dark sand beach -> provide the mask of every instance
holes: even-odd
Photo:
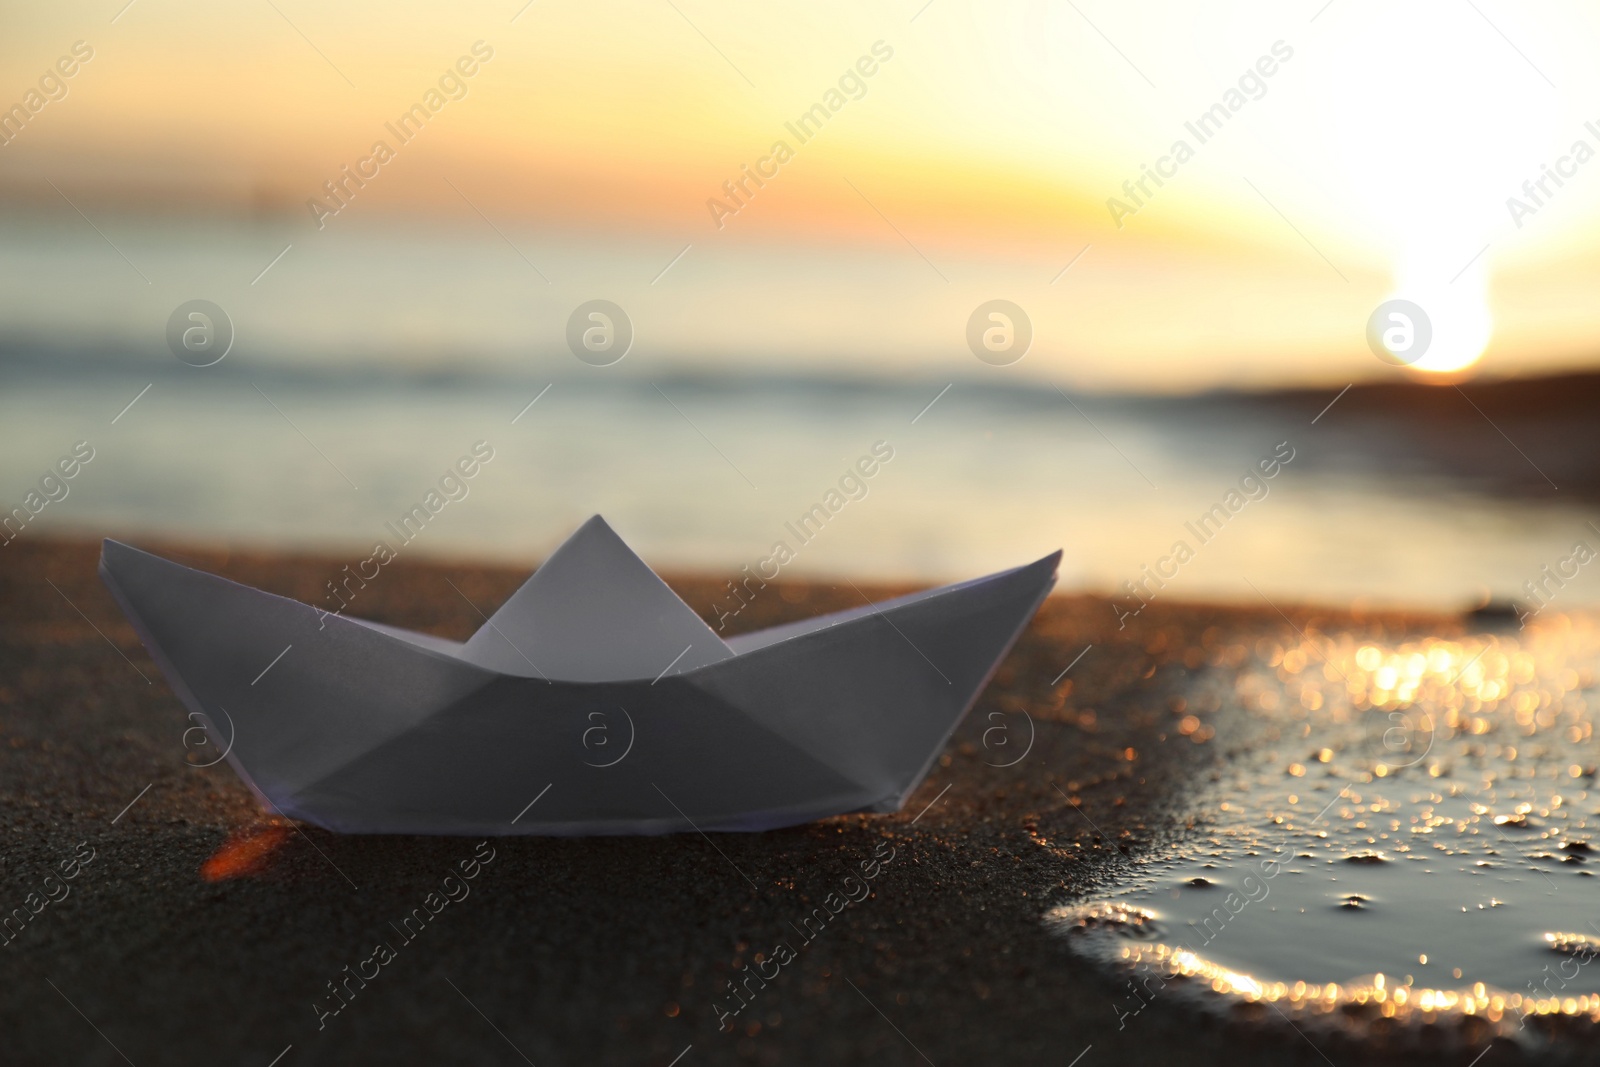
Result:
[[[473,839],[339,836],[264,815],[227,765],[195,769],[184,712],[96,577],[97,544],[27,537],[10,544],[0,565],[0,776],[4,910],[14,909],[85,842],[94,858],[3,947],[7,979],[0,991],[4,1062],[18,1064],[627,1064],[1102,1064],[1147,1062],[1158,1052],[1188,1063],[1469,1062],[1472,1052],[1378,1031],[1367,1040],[1305,1035],[1274,1020],[1194,1011],[1174,998],[1119,1029],[1119,982],[1070,951],[1042,920],[1048,910],[1113,886],[1150,850],[1205,832],[1210,815],[1194,799],[1236,757],[1222,709],[1182,704],[1197,678],[1237,672],[1260,640],[1293,640],[1297,631],[1459,635],[1461,619],[1154,603],[1121,630],[1106,600],[1064,594],[1049,599],[904,812],[842,817],[756,836],[492,840],[464,898],[452,901],[406,942],[393,928],[479,848]],[[351,610],[366,617],[464,640],[480,621],[445,578],[489,612],[524,578],[524,571],[402,561],[385,571]],[[313,602],[344,561],[147,545],[176,559],[285,596]],[[748,629],[859,603],[853,588],[789,583],[770,586],[736,621]],[[795,927],[872,856],[882,860],[869,898],[845,907],[809,942]],[[785,941],[798,952],[721,1030],[729,983]],[[333,1015],[328,989],[385,939],[397,946],[392,959]],[[690,605],[709,603],[721,582],[673,580]],[[1518,1049],[1496,1042],[1481,1067],[1518,1061]]]

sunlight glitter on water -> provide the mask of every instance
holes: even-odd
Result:
[[[1600,1023],[1600,969],[1587,966],[1600,952],[1600,888],[1589,869],[1600,811],[1591,695],[1600,659],[1600,631],[1592,619],[1552,618],[1519,633],[1388,641],[1357,633],[1297,631],[1291,644],[1262,639],[1235,658],[1239,667],[1201,673],[1178,708],[1180,733],[1197,708],[1232,755],[1196,798],[1196,833],[1141,865],[1132,884],[1116,897],[1058,907],[1047,917],[1076,951],[1132,976],[1119,1018],[1171,988],[1219,1007],[1265,1003],[1298,1022],[1358,1029],[1380,1019],[1411,1022],[1471,1021],[1474,1032],[1529,1033],[1554,1017]]]

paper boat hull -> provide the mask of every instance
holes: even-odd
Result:
[[[731,640],[734,657],[684,673],[618,682],[572,682],[506,675],[459,659],[453,643],[335,616],[107,540],[100,564],[102,576],[171,685],[244,781],[272,810],[339,832],[570,835],[763,830],[851,811],[896,811],[919,782],[1053,584],[1058,554],[1021,568],[868,609]]]

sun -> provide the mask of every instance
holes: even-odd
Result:
[[[1337,16],[1337,7],[1319,22],[1316,44],[1306,46],[1307,101],[1294,114],[1317,118],[1310,136],[1321,150],[1302,161],[1303,168],[1319,162],[1339,177],[1339,212],[1388,260],[1392,290],[1385,300],[1405,300],[1426,314],[1431,330],[1427,345],[1383,359],[1427,376],[1460,375],[1480,363],[1493,335],[1492,282],[1497,266],[1517,254],[1505,199],[1546,161],[1554,147],[1570,143],[1570,123],[1550,85],[1473,6],[1446,0],[1412,0],[1385,8],[1380,21]],[[1519,27],[1531,36],[1537,28],[1558,39],[1560,30],[1538,15]]]
[[[1409,300],[1423,310],[1428,318],[1431,335],[1424,350],[1404,362],[1413,370],[1425,374],[1456,374],[1472,367],[1482,358],[1493,333],[1493,319],[1488,292],[1489,271],[1481,259],[1463,270],[1452,280],[1443,280],[1436,265],[1404,272],[1391,299]]]

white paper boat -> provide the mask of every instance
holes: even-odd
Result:
[[[949,736],[1054,584],[1059,554],[983,578],[722,640],[596,516],[583,525],[465,644],[329,613],[105,540],[99,572],[172,687],[241,777],[271,809],[336,832],[583,835],[762,830],[853,811],[895,812],[924,777]]]

